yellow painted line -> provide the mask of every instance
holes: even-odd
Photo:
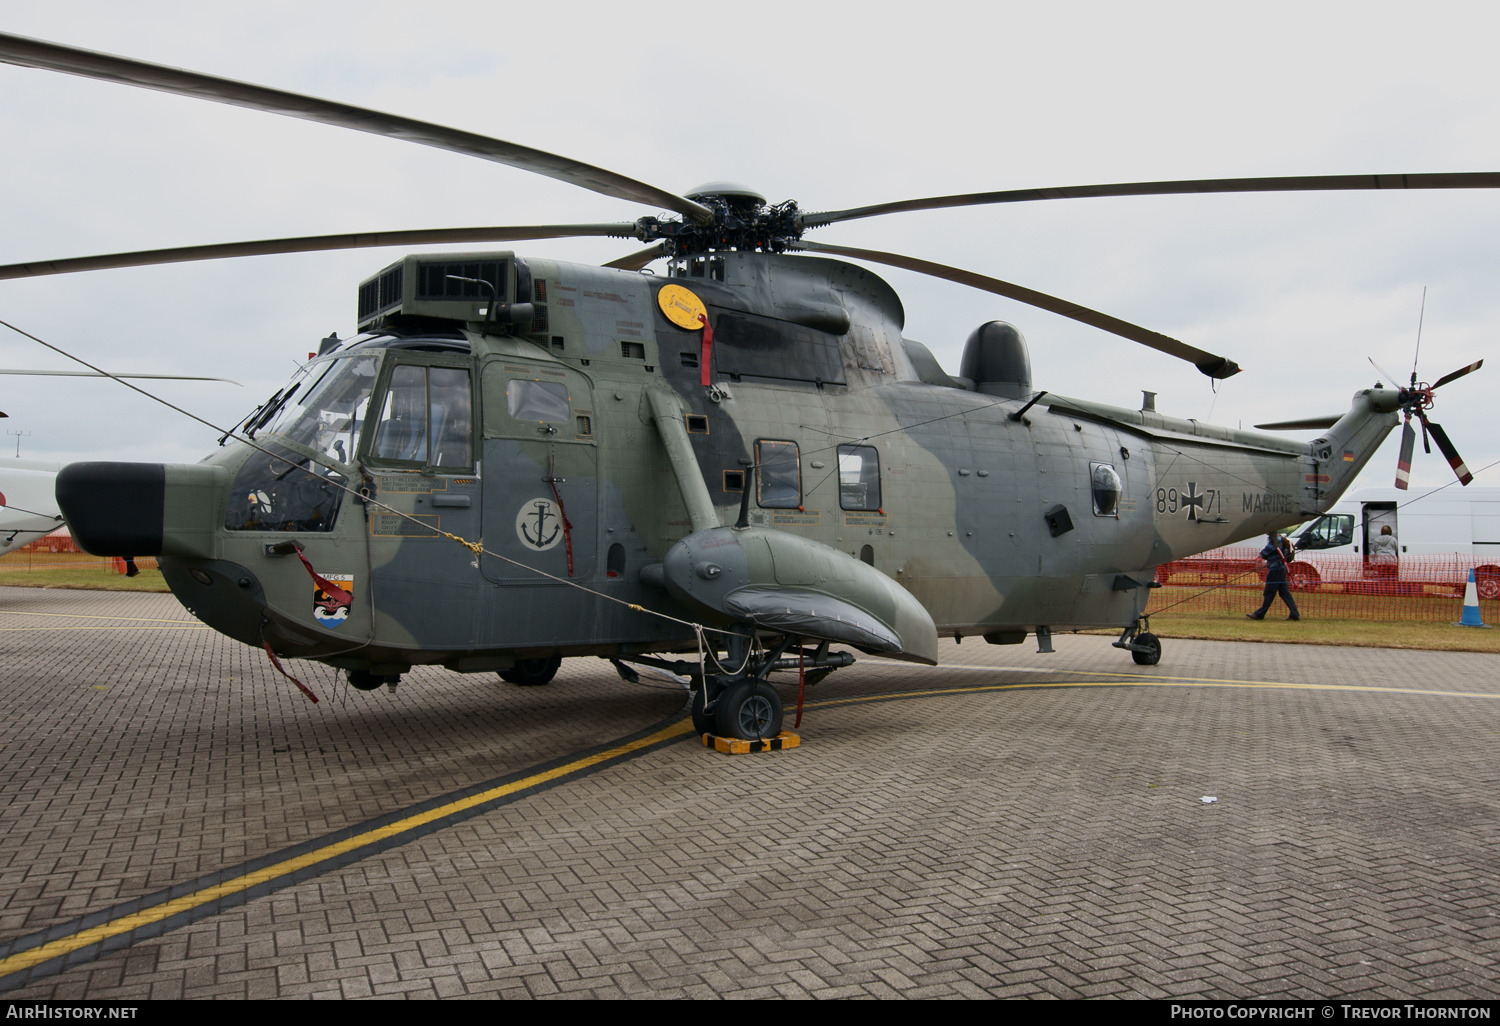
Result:
[[[1059,689],[1089,687],[1165,687],[1184,688],[1207,687],[1252,689],[1329,691],[1402,694],[1441,697],[1500,699],[1500,693],[1463,692],[1347,685],[1308,684],[1285,682],[1255,682],[1188,680],[1163,681],[1085,681],[1008,684],[925,690],[853,697],[806,704],[803,708],[815,708],[883,701],[887,700],[971,693],[1018,690]]]
[[[91,614],[57,613],[0,609],[0,615],[38,616],[75,619],[96,619],[118,621],[173,623],[196,624],[202,622],[195,619],[183,619],[95,615]]]
[[[1300,682],[1274,682],[1192,677],[1171,677],[1133,673],[1116,673],[1100,671],[1088,671],[1095,676],[1125,678],[1119,684],[1139,683],[1144,685],[1171,686],[1175,684],[1190,685],[1260,686],[1278,688],[1300,688],[1378,692],[1456,697],[1479,697],[1500,698],[1500,693],[1446,691],[1368,686],[1312,684]],[[996,672],[1031,672],[1055,674],[1077,672],[1070,670],[1054,670],[1019,667],[990,667],[954,664],[941,664],[927,669],[957,669]],[[1103,687],[1117,682],[1098,681],[1073,683],[1006,685],[1013,688],[1080,686],[1087,684]],[[896,667],[904,664],[887,661],[877,662],[873,661],[862,665]],[[911,692],[918,695],[925,692]]]
[[[0,960],[0,978],[171,917],[226,896],[235,894],[338,856],[488,802],[569,775],[638,750],[692,732],[691,720],[683,720],[648,736],[394,822],[200,890],[50,942]]]

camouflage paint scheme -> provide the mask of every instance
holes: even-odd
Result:
[[[375,499],[511,559],[592,590],[580,590],[453,542],[346,496],[332,529],[294,535],[318,574],[352,577],[350,614],[335,631],[313,619],[311,578],[295,555],[270,551],[286,533],[224,529],[229,485],[252,451],[232,442],[196,466],[166,467],[161,562],[174,594],[207,623],[245,643],[385,675],[430,662],[461,671],[506,669],[517,659],[693,650],[691,630],[620,603],[634,603],[690,622],[735,623],[721,570],[754,591],[760,613],[732,607],[763,631],[775,630],[769,606],[805,593],[814,605],[785,632],[844,641],[829,610],[850,606],[897,640],[865,648],[932,662],[936,635],[984,635],[995,643],[1016,643],[1038,629],[1126,628],[1138,622],[1158,564],[1307,520],[1341,495],[1397,420],[1398,394],[1393,388],[1360,391],[1347,415],[1312,444],[1047,395],[1014,420],[1034,391],[1012,398],[959,387],[926,358],[920,373],[901,335],[905,313],[891,286],[867,270],[829,259],[728,251],[674,263],[671,276],[490,254],[462,254],[463,260],[504,259],[512,269],[509,298],[537,309],[525,335],[483,331],[480,303],[448,324],[400,314],[331,353],[384,352],[369,423],[395,364],[470,368],[478,466],[397,468],[368,457],[369,429],[347,477],[373,486]],[[749,531],[734,532],[742,495],[733,480],[755,456],[757,439],[797,443],[801,509],[748,508]],[[712,396],[700,383],[703,331],[678,327],[664,316],[656,292],[670,284],[684,285],[705,304],[719,340],[731,336],[736,315],[763,333],[714,346]],[[837,446],[845,442],[875,447],[882,495],[879,510],[841,510]],[[510,418],[505,389],[515,379],[561,383],[567,388],[570,422],[550,425]],[[568,545],[528,551],[517,525],[526,504],[553,497],[551,477],[570,523]],[[1110,464],[1122,483],[1116,515],[1094,514],[1090,463]],[[1044,512],[1065,506],[1074,529],[1054,536]],[[717,545],[735,558],[699,574]]]

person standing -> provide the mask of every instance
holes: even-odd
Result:
[[[1274,601],[1275,597],[1279,594],[1289,610],[1288,621],[1300,621],[1300,613],[1293,599],[1288,583],[1288,564],[1291,560],[1291,544],[1289,539],[1271,531],[1267,536],[1267,544],[1259,554],[1267,563],[1267,574],[1262,605],[1258,610],[1245,614],[1249,619],[1262,620]]]
[[[1372,562],[1394,564],[1398,559],[1398,546],[1391,525],[1382,525],[1380,533],[1369,545],[1369,553]]]

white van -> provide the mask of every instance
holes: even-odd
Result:
[[[1417,495],[1390,488],[1359,489],[1344,496],[1326,513],[1292,532],[1306,586],[1325,580],[1386,578],[1400,580],[1446,580],[1457,574],[1466,579],[1469,567],[1474,569],[1481,599],[1500,598],[1500,488],[1463,488],[1456,484]],[[1457,556],[1453,561],[1417,557]]]

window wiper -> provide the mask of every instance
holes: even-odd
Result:
[[[281,410],[300,387],[300,382],[293,385],[283,394],[279,392],[268,401],[265,411],[258,417],[248,424],[246,431],[247,437],[254,438],[255,432],[262,428]]]
[[[248,416],[238,421],[220,437],[218,444],[222,447],[231,434],[242,427],[249,433],[253,430],[249,427],[259,414],[280,397],[282,391],[278,389],[270,399],[254,408]],[[253,433],[248,435],[253,438]]]

